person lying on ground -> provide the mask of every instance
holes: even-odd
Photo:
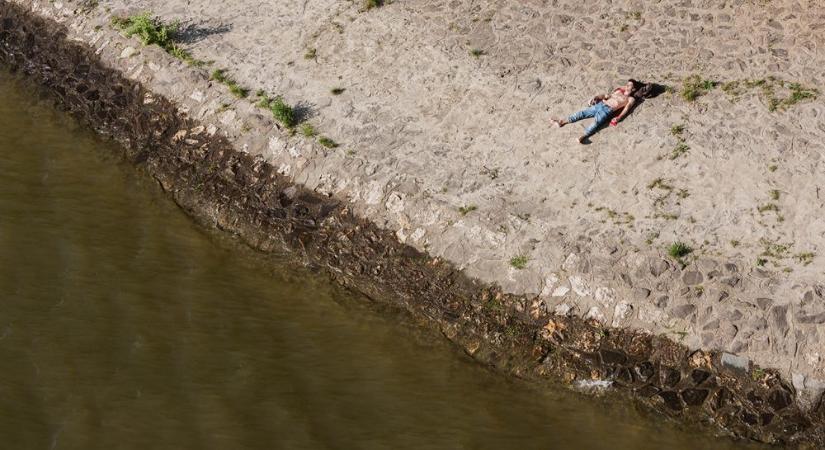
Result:
[[[560,119],[550,118],[551,122],[555,123],[560,127],[573,123],[586,118],[595,118],[594,123],[587,127],[584,135],[578,139],[579,143],[585,143],[589,137],[593,135],[596,131],[610,120],[610,124],[612,126],[616,126],[632,109],[636,101],[635,94],[643,84],[631,78],[624,87],[619,87],[609,94],[595,96],[589,103],[590,107],[573,114],[566,119]],[[621,110],[620,114],[611,120],[610,119],[614,114]]]

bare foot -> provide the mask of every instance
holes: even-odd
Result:
[[[564,126],[569,123],[564,119],[560,119],[550,118],[550,121],[555,124],[560,128]]]
[[[586,136],[582,136],[578,138],[578,142],[581,144],[586,144],[588,139],[588,137]]]

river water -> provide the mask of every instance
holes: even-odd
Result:
[[[597,398],[562,389],[533,386],[486,370],[434,334],[411,326],[401,314],[366,306],[368,302],[331,284],[326,278],[289,265],[282,258],[259,255],[226,236],[196,226],[144,175],[121,160],[116,149],[53,108],[40,91],[0,69],[0,449],[105,449],[450,448],[633,449],[752,449],[745,443],[697,435],[606,397]]]

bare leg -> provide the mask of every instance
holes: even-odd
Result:
[[[550,122],[555,124],[559,126],[560,128],[568,124],[569,123],[566,119],[562,119],[550,118]]]

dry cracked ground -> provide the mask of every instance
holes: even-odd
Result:
[[[542,294],[537,308],[580,313],[609,323],[671,332],[688,343],[748,354],[760,362],[825,378],[825,363],[817,350],[825,340],[825,290],[819,285],[825,266],[825,167],[825,7],[817,0],[683,0],[639,1],[521,0],[495,1],[399,0],[369,9],[363,3],[343,0],[268,1],[258,0],[114,0],[99,3],[112,16],[146,11],[183,25],[183,46],[212,69],[220,68],[252,93],[263,89],[305,109],[307,123],[339,145],[326,151],[339,162],[303,161],[315,175],[297,179],[319,190],[350,199],[354,208],[394,231],[405,242],[458,263],[469,275],[501,284],[510,291]],[[584,124],[554,129],[547,119],[580,110],[594,94],[607,92],[630,77],[668,85],[672,90],[643,103],[620,126],[600,131],[587,146],[575,142]],[[233,99],[228,93],[220,109],[229,133],[243,134],[245,126],[228,126],[251,99]],[[298,170],[284,161],[300,154],[262,147],[288,176]],[[681,264],[667,256],[667,247],[679,240],[694,250]],[[697,76],[696,100],[683,98],[683,81]],[[817,89],[820,98],[802,98]]]

